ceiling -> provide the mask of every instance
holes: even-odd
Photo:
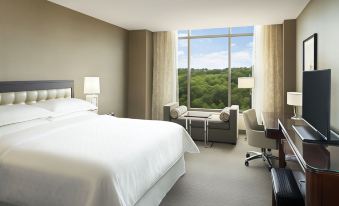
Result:
[[[310,0],[48,0],[50,1],[79,12],[107,22],[129,30],[147,29],[153,31],[162,31],[199,28],[214,28],[232,26],[241,26],[258,25],[282,23],[286,19],[295,19],[301,12]]]

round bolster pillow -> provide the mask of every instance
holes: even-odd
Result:
[[[228,121],[230,116],[230,112],[228,107],[227,107],[225,108],[221,111],[221,112],[219,117],[221,121]]]
[[[175,108],[170,111],[170,116],[174,119],[176,119],[186,112],[187,112],[187,107],[185,106],[180,106],[176,108]]]

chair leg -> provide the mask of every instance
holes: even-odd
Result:
[[[268,158],[278,160],[279,158],[275,156],[271,155],[267,155]]]
[[[248,151],[246,154],[246,158],[248,158],[252,156],[258,155],[262,155],[262,153],[260,152],[252,151]]]
[[[245,166],[249,166],[249,161],[256,159],[258,159],[262,158],[262,154],[256,154],[258,155],[254,155],[249,157],[245,159]]]
[[[256,159],[262,158],[262,154],[256,154],[258,155],[254,155],[247,158],[246,159],[245,161],[250,161]]]
[[[266,148],[261,148],[261,151],[263,152],[249,151],[246,153],[245,166],[247,166],[249,165],[249,161],[256,159],[262,158],[263,160],[263,161],[267,162],[268,166],[268,168],[270,171],[272,167],[273,169],[272,159],[277,159],[279,158],[272,155],[273,154],[268,153],[266,153],[270,151],[265,149]],[[252,156],[250,155],[253,154]]]
[[[276,202],[274,194],[274,191],[272,187],[272,206],[276,206]]]
[[[265,160],[268,164],[269,168],[269,171],[272,167],[272,163],[271,159],[266,156],[268,155],[263,154],[262,156],[264,160],[265,158]]]

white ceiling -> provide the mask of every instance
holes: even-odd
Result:
[[[147,29],[153,31],[161,31],[198,28],[214,28],[232,26],[261,25],[281,23],[286,19],[295,19],[301,12],[310,0],[48,0],[63,6],[129,30]]]

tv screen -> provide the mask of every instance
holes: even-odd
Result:
[[[303,103],[302,110],[302,116],[305,121],[325,138],[325,139],[329,139],[330,135],[330,115],[331,81],[331,70],[327,70],[303,71],[303,95],[302,99]]]

